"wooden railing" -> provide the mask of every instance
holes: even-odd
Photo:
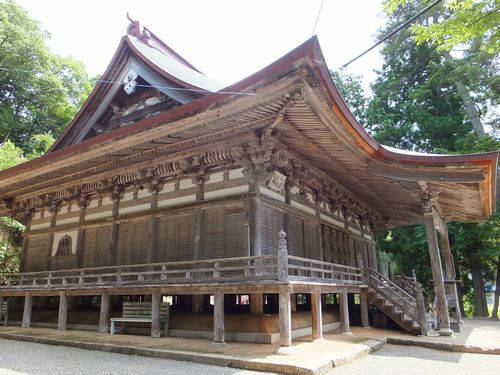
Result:
[[[329,282],[333,281],[345,284],[358,284],[362,282],[361,268],[353,267],[297,257],[288,255],[284,250],[275,255],[270,255],[175,262],[106,267],[62,270],[9,274],[0,275],[0,289],[45,289],[67,287],[83,288],[104,286],[113,287],[136,285],[215,283],[246,281],[263,281],[313,280]]]
[[[253,280],[274,278],[277,273],[277,256],[257,256],[255,257],[243,257],[177,262],[146,264],[106,267],[23,273],[17,274],[11,274],[0,276],[4,281],[0,283],[0,288],[28,287],[32,288],[37,287],[43,288],[60,287],[64,285],[85,287],[105,285],[110,286],[153,284],[184,283],[204,283],[214,281],[220,282],[238,280]]]
[[[417,283],[415,276],[411,277],[403,275],[394,275],[394,283],[406,291],[406,292],[415,297],[415,290]],[[424,300],[424,305],[427,313],[432,310],[432,304],[434,300],[433,296],[428,292],[424,289],[422,289]]]
[[[419,321],[419,315],[417,309],[417,303],[415,298],[402,288],[383,275],[373,269],[367,268],[368,283],[375,291],[397,307],[407,315],[416,321]]]
[[[362,283],[362,273],[360,268],[350,266],[342,265],[315,260],[293,256],[288,256],[288,274],[290,280],[310,279],[327,280],[332,280],[347,284]]]
[[[393,282],[408,293],[409,294],[414,296],[414,292],[415,282],[413,278],[403,275],[394,275],[394,277]]]

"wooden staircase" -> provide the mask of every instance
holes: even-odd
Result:
[[[403,329],[408,332],[416,334],[425,334],[425,327],[422,331],[419,321],[419,309],[417,305],[417,301],[415,297],[387,278],[383,275],[372,269],[365,269],[365,276],[368,286],[368,300]]]

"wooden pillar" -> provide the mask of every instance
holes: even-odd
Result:
[[[83,263],[84,253],[83,255],[84,247],[83,248],[84,243],[85,229],[84,229],[87,204],[88,203],[86,197],[82,195],[79,200],[77,204],[80,210],[79,213],[79,224],[76,243],[75,266],[75,268],[83,268]]]
[[[323,261],[324,260],[323,247],[323,233],[324,231],[323,224],[321,224],[316,226],[316,236],[318,240],[317,244],[318,248],[313,250],[313,258],[315,255],[316,259]],[[315,211],[315,215],[319,222],[321,220],[321,205],[323,197],[318,193],[314,194]]]
[[[321,291],[316,291],[311,294],[311,303],[312,325],[312,339],[323,339],[322,322],[322,308]]]
[[[202,208],[199,207],[195,209],[195,232],[194,255],[195,260],[203,259],[204,235],[204,212]]]
[[[123,189],[119,186],[115,186],[111,194],[111,198],[113,202],[112,213],[113,221],[111,226],[111,230],[108,249],[107,260],[108,266],[115,266],[117,261],[117,247],[118,237],[119,225],[116,221],[119,214],[119,206],[120,200],[123,196]]]
[[[31,324],[32,308],[32,297],[31,292],[26,292],[25,297],[23,314],[22,327],[25,328],[29,328]]]
[[[65,291],[61,291],[59,294],[59,304],[58,325],[58,331],[65,331],[67,327],[67,323],[68,303],[68,298]]]
[[[248,206],[249,210],[248,217],[249,215],[250,237],[250,256],[261,256],[261,201],[257,194],[248,198]]]
[[[225,343],[224,315],[224,295],[221,289],[217,288],[214,292],[214,343]]]
[[[156,263],[158,260],[158,254],[157,256],[158,248],[158,233],[159,228],[158,218],[154,214],[149,216],[148,231],[148,244],[147,259],[147,263]],[[149,189],[151,196],[150,208],[153,210],[158,207],[158,194],[162,186],[155,184],[150,184]],[[157,181],[156,179],[153,181]]]
[[[361,326],[364,327],[369,327],[368,305],[367,298],[367,289],[363,288],[362,288],[360,292],[360,304],[361,322]]]
[[[157,247],[158,239],[158,219],[153,215],[149,216],[148,231],[148,242],[147,259],[147,263],[156,263],[158,258],[157,253],[158,245]]]
[[[250,312],[256,314],[264,313],[263,312],[263,294],[261,293],[250,294]]]
[[[339,302],[341,325],[341,332],[345,334],[349,334],[350,332],[349,312],[348,303],[348,296],[347,291],[342,291],[344,292],[339,293]]]
[[[249,234],[250,256],[261,256],[261,201],[256,192],[255,195],[248,198],[248,214]],[[250,308],[252,313],[263,313],[263,294],[250,294]],[[257,185],[254,189],[258,189]]]
[[[151,327],[151,337],[155,338],[159,338],[161,334],[160,316],[161,310],[161,294],[159,290],[154,290],[152,294],[152,302],[151,316],[152,320]]]
[[[3,296],[0,295],[0,324],[2,324],[4,320],[4,317],[2,316],[3,306],[4,301],[3,300]]]
[[[50,205],[49,211],[51,215],[50,228],[49,236],[48,237],[47,244],[46,257],[45,270],[50,270],[51,268],[52,251],[53,247],[54,233],[54,229],[56,225],[58,207],[60,202],[55,201],[55,200],[51,202],[51,207]]]
[[[115,266],[116,264],[116,253],[118,237],[119,224],[114,221],[111,226],[110,236],[109,241],[107,257],[107,265],[110,266]]]
[[[30,230],[31,223],[32,217],[32,211],[29,216],[28,214],[26,218],[26,223],[25,230],[23,233],[23,238],[21,254],[20,264],[19,268],[20,272],[25,272],[27,254],[28,250],[29,242],[29,238],[27,234]]]
[[[457,286],[456,275],[453,256],[450,245],[449,240],[448,229],[446,223],[442,222],[440,233],[441,235],[441,240],[443,251],[443,257],[445,265],[445,272],[447,280],[453,280],[454,282],[451,286],[451,292],[456,304],[455,309],[455,316],[457,320],[458,325],[458,329],[460,329],[460,322],[462,319],[459,304]]]
[[[445,292],[444,281],[438,243],[433,215],[433,208],[424,211],[424,221],[426,228],[427,237],[430,256],[431,266],[433,276],[436,301],[436,305],[440,329],[439,333],[444,336],[448,336],[452,334],[450,327]]]
[[[369,245],[370,259],[370,263],[369,267],[379,272],[378,264],[377,259],[376,247],[373,243],[372,245]]]
[[[197,260],[203,259],[204,237],[204,210],[200,207],[195,208],[195,228],[194,251],[194,259]],[[192,312],[203,312],[204,308],[204,295],[193,295],[192,304]],[[201,188],[201,199],[203,199],[203,185],[198,184],[198,192]]]
[[[281,346],[292,346],[292,333],[291,314],[290,295],[291,295],[286,287],[282,287],[279,293],[279,320],[280,338],[280,342]]]
[[[101,293],[100,313],[99,328],[99,333],[107,333],[109,330],[109,321],[110,301],[110,297],[108,292],[106,291],[105,291]]]

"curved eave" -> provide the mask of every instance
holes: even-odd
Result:
[[[311,65],[320,79],[332,103],[331,109],[354,139],[359,147],[368,159],[405,167],[416,167],[425,166],[429,168],[438,168],[444,164],[456,165],[465,163],[470,166],[480,166],[484,172],[485,178],[479,185],[483,201],[483,206],[486,217],[490,215],[495,211],[496,191],[496,171],[499,152],[483,154],[465,155],[413,155],[406,153],[389,150],[375,141],[356,120],[348,108],[334,84],[322,54],[317,37],[312,37],[301,45],[265,68],[242,80],[222,90],[222,92],[240,92],[250,90],[258,84],[279,76],[300,66],[306,62]],[[45,166],[54,161],[62,160],[66,157],[81,154],[96,148],[106,145],[114,140],[132,136],[141,132],[203,111],[235,98],[235,94],[219,93],[212,93],[184,105],[142,120],[125,128],[121,128],[94,137],[77,144],[71,145],[59,150],[55,150],[39,158],[0,172],[0,180],[7,178],[26,170],[35,170],[39,167]],[[113,59],[105,73],[107,75],[112,73],[112,69],[122,49],[131,47],[124,36]],[[86,107],[96,93],[106,88],[103,84],[98,84],[72,123],[85,111]],[[69,130],[71,124],[59,139],[59,142]]]
[[[295,62],[307,56],[312,47],[317,41],[316,37],[313,37],[278,60],[252,75],[221,90],[224,93],[213,93],[202,97],[190,103],[172,109],[154,116],[149,117],[123,128],[119,128],[109,132],[101,134],[78,143],[70,145],[61,149],[54,149],[75,124],[79,116],[85,112],[86,108],[96,94],[108,86],[99,82],[74,119],[57,140],[48,153],[38,158],[4,170],[0,171],[0,181],[15,175],[26,169],[33,171],[40,167],[59,160],[71,155],[82,154],[114,140],[134,135],[157,126],[200,112],[209,107],[235,96],[226,92],[241,92],[263,80],[286,70]],[[109,75],[126,41],[126,37],[123,37],[117,50],[103,77]]]
[[[358,143],[358,145],[368,157],[387,162],[393,162],[399,165],[403,164],[409,167],[414,166],[444,164],[456,165],[464,163],[470,165],[480,166],[483,170],[485,178],[479,184],[483,199],[483,206],[485,210],[485,215],[488,216],[494,213],[496,208],[496,201],[497,165],[500,152],[494,152],[477,154],[457,155],[410,154],[403,151],[399,152],[390,150],[379,143],[371,137],[350,111],[334,83],[327,66],[317,39],[314,37],[310,40],[313,41],[310,58],[314,63],[314,67],[317,73],[325,87],[329,96],[333,103],[332,110],[337,116],[345,127]]]

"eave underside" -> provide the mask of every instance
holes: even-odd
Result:
[[[373,158],[361,149],[355,139],[345,129],[342,123],[331,111],[332,104],[319,86],[312,88],[301,73],[287,75],[269,84],[254,87],[258,95],[232,98],[192,115],[152,128],[141,133],[112,139],[80,153],[74,153],[66,157],[5,178],[0,184],[0,199],[17,202],[50,195],[66,199],[71,196],[71,190],[77,188],[97,191],[100,181],[113,178],[129,184],[140,171],[169,162],[179,162],[189,156],[200,155],[212,152],[211,156],[205,156],[208,162],[225,157],[221,154],[228,143],[249,140],[262,133],[261,129],[272,126],[279,142],[294,157],[329,177],[326,189],[336,189],[336,194],[348,191],[352,203],[378,214],[385,227],[414,224],[422,221],[422,210],[420,198],[423,189],[417,178],[409,180],[384,177],[374,173],[370,165]],[[453,220],[485,220],[478,183],[443,183],[426,184],[444,214]],[[446,166],[427,165],[428,169],[439,170],[446,175]],[[7,212],[6,204],[1,212]],[[420,172],[415,168],[415,176]]]

